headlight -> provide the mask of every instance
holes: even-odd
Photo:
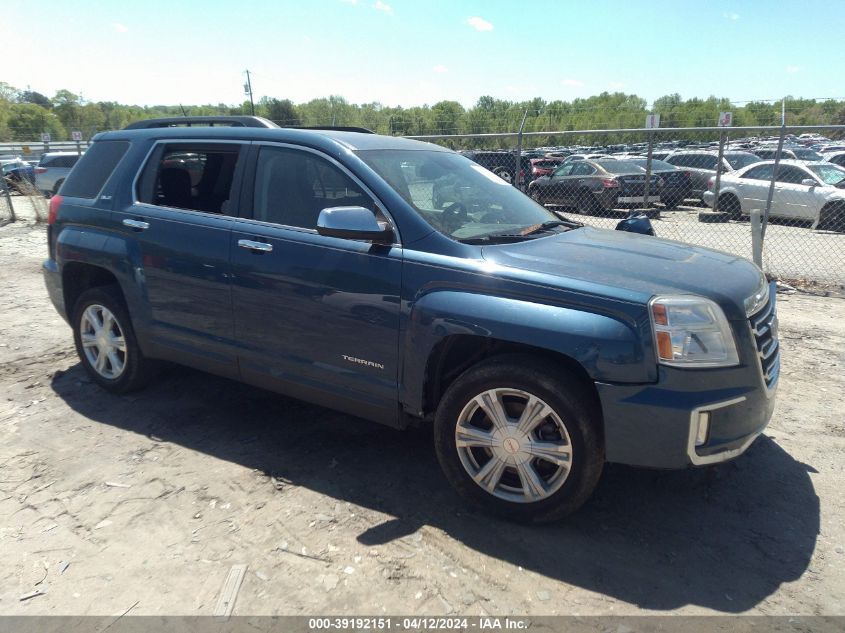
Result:
[[[666,365],[691,368],[696,367],[724,367],[737,365],[739,361],[735,344],[730,327],[720,307],[712,301],[703,297],[687,296],[657,296],[650,303],[651,318],[659,362]]]
[[[744,301],[744,306],[746,314],[749,317],[756,313],[768,302],[769,296],[769,283],[764,275],[761,274],[760,284],[753,294]]]

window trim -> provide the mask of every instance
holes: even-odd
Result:
[[[254,193],[257,171],[258,155],[262,147],[267,147],[277,149],[291,149],[312,154],[327,161],[339,169],[362,189],[365,194],[369,196],[386,219],[392,230],[395,237],[394,243],[382,245],[389,247],[402,247],[401,235],[396,222],[384,203],[362,180],[344,165],[332,157],[319,150],[307,146],[290,143],[266,141],[253,141],[243,179],[242,192],[239,202],[238,214],[235,219],[246,223],[317,235],[319,235],[317,229],[308,228],[265,221],[254,218]],[[249,201],[245,206],[239,203]],[[366,242],[368,240],[354,240]]]
[[[173,139],[156,139],[142,161],[133,179],[131,190],[131,206],[140,206],[153,209],[163,209],[180,212],[200,215],[204,217],[225,218],[234,219],[238,217],[243,179],[247,160],[249,156],[251,141],[240,139],[188,139],[177,138]],[[243,159],[233,172],[232,193],[230,200],[234,200],[237,206],[234,211],[213,213],[212,212],[161,205],[157,205],[139,200],[138,189],[143,173],[160,146],[187,143],[195,145],[240,145]]]

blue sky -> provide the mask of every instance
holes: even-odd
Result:
[[[792,95],[809,98],[845,98],[842,76],[845,0],[805,0],[797,4],[758,0],[548,0],[544,2],[485,0],[277,0],[273,2],[233,2],[185,0],[102,1],[4,0],[0,36],[6,47],[0,80],[52,96],[61,87],[83,95],[86,100],[142,104],[239,103],[243,98],[244,68],[252,70],[255,98],[265,95],[301,102],[336,93],[355,103],[378,101],[386,105],[412,106],[451,98],[469,107],[483,94],[516,101],[536,97],[567,100],[615,90],[641,95],[649,101],[675,91],[685,98],[715,94],[739,102]],[[9,51],[20,51],[17,64]]]

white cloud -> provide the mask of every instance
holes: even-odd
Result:
[[[439,64],[434,66],[432,70],[436,73],[444,73],[448,72],[448,68],[441,64]]]
[[[565,86],[572,87],[583,87],[585,83],[576,79],[569,78],[561,80],[561,84]]]
[[[734,12],[724,12],[723,15],[724,18],[732,21],[736,21],[740,19],[740,15]]]
[[[110,25],[113,30],[119,33],[125,33],[129,31],[128,27],[120,23],[113,23]]]
[[[490,22],[478,16],[474,16],[467,19],[466,23],[478,31],[492,31],[494,27]]]
[[[792,74],[800,72],[803,69],[799,66],[793,65],[789,65],[785,67],[786,72]]]
[[[380,0],[376,0],[375,4],[372,6],[377,10],[382,11],[386,13],[393,13],[393,9],[392,6],[385,3]]]

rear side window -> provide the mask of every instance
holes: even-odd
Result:
[[[129,142],[123,141],[100,141],[94,143],[86,152],[76,168],[69,175],[63,185],[61,191],[63,196],[92,199],[96,198],[120,161],[129,148]],[[75,157],[60,157],[64,158],[77,158]]]
[[[228,213],[235,172],[241,152],[240,146],[235,144],[216,145],[179,143],[163,145],[154,151],[142,174],[137,201],[147,204],[212,213]]]

